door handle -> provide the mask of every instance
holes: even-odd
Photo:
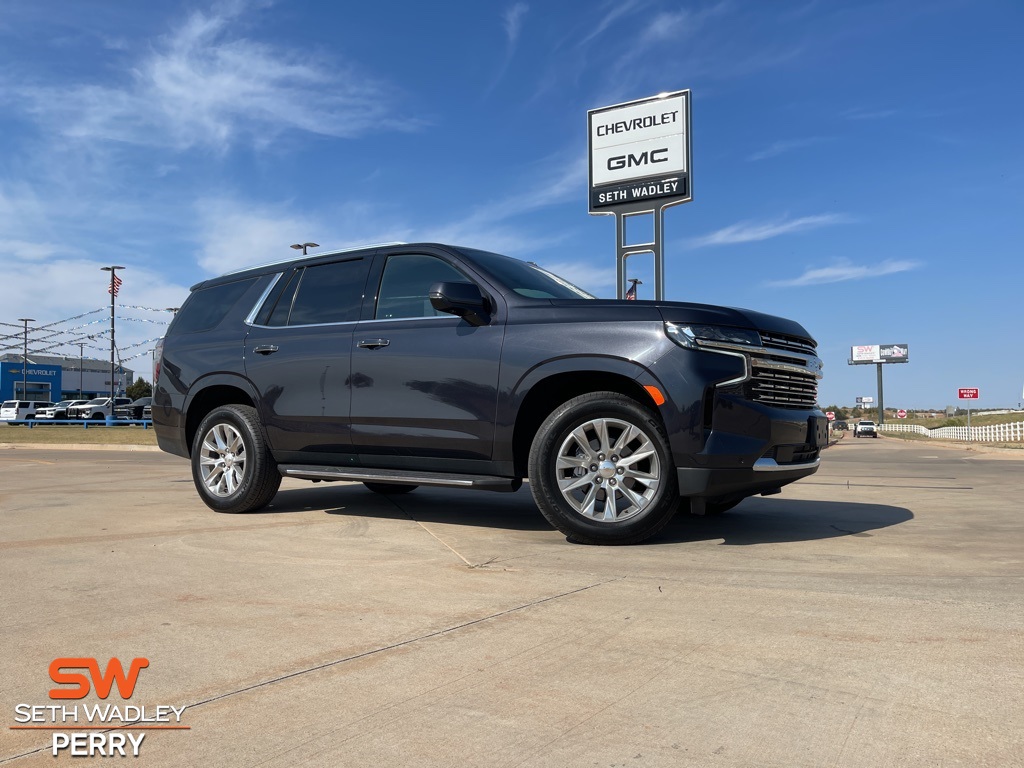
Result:
[[[277,351],[280,348],[276,345],[268,344],[266,345],[259,345],[255,347],[253,351],[258,354],[265,355],[269,355]]]
[[[364,340],[357,343],[357,346],[361,348],[373,349],[388,346],[391,342],[386,339],[373,339],[371,340]]]

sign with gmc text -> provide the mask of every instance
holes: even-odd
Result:
[[[979,399],[979,388],[958,388],[958,399]]]
[[[607,212],[608,208],[647,201],[662,206],[690,200],[690,91],[685,90],[588,111],[590,174],[590,213]]]

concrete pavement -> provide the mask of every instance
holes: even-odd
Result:
[[[422,489],[390,500],[353,485],[286,482],[270,510],[247,516],[217,515],[198,502],[185,461],[161,454],[38,450],[0,451],[1,711],[5,716],[0,765],[52,764],[49,732],[12,730],[16,704],[49,705],[49,663],[57,657],[147,658],[130,704],[185,706],[180,730],[147,730],[137,764],[253,766],[556,766],[683,765],[850,766],[1015,765],[1024,753],[1024,640],[1024,537],[1021,526],[1023,462],[892,440],[845,441],[827,452],[820,473],[774,497],[751,499],[719,518],[681,517],[651,543],[627,548],[575,547],[545,524],[526,490],[510,495]],[[106,703],[124,704],[115,690]]]

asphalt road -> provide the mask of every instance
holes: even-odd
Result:
[[[751,499],[719,518],[680,517],[650,543],[627,548],[576,547],[546,525],[526,490],[510,495],[422,489],[390,501],[354,485],[285,482],[271,510],[247,516],[218,515],[199,503],[184,461],[160,453],[0,449],[0,711],[6,720],[0,739],[0,765],[52,765],[50,730],[14,730],[18,704],[51,705],[49,665],[57,657],[149,659],[128,702],[114,689],[105,704],[185,707],[177,730],[147,729],[136,765],[152,766],[1010,766],[1024,761],[1024,534],[1022,530],[1024,460],[891,440],[846,440],[827,452],[820,473],[772,497]],[[92,693],[82,703],[104,703]]]

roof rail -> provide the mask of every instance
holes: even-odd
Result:
[[[294,256],[260,264],[248,266],[223,273],[219,276],[224,276],[277,265],[289,263],[305,258],[310,258],[326,256],[362,250],[370,248],[376,248],[408,244],[402,241],[370,243],[329,251],[320,252],[306,256],[298,257]]]

